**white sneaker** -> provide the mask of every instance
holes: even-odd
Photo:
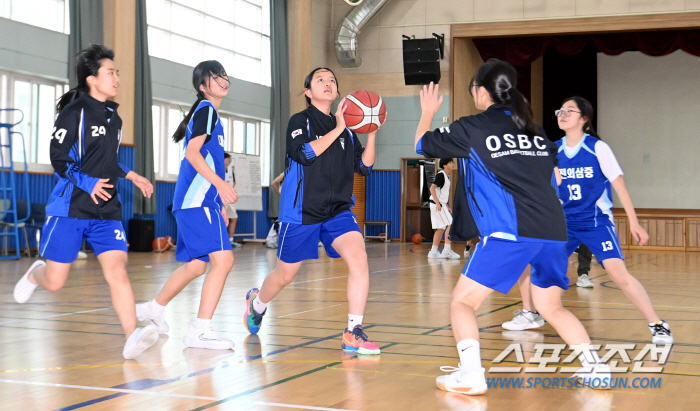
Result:
[[[428,255],[428,258],[445,258],[440,252],[434,251],[430,251]]]
[[[86,253],[82,251],[79,251],[77,257],[77,259],[82,260],[87,259],[88,257]]]
[[[596,364],[591,371],[584,369],[577,371],[573,376],[568,378],[574,379],[578,379],[582,380],[576,383],[576,388],[582,388],[581,385],[585,388],[600,389],[611,389],[612,376],[610,366],[606,364]]]
[[[32,284],[28,279],[28,275],[37,267],[46,266],[46,263],[42,260],[38,260],[34,262],[17,283],[14,289],[14,298],[16,302],[22,304],[28,301],[39,284]]]
[[[467,259],[469,259],[471,252],[470,254],[470,249],[466,248],[465,247],[464,253],[464,257]]]
[[[484,368],[479,368],[468,371],[462,370],[461,365],[457,367],[445,366],[441,367],[441,371],[450,372],[450,374],[440,376],[436,378],[436,385],[440,390],[469,395],[480,395],[486,393],[487,387]]]
[[[513,320],[503,323],[502,327],[508,330],[515,331],[521,331],[523,330],[542,327],[545,323],[544,319],[540,314],[531,312],[523,309],[524,310],[515,310]]]
[[[588,288],[592,288],[595,286],[594,285],[590,280],[587,274],[584,274],[579,276],[577,281],[576,284],[579,287]]]
[[[662,345],[673,344],[674,339],[670,330],[670,325],[661,319],[661,324],[650,323],[648,324],[650,331],[652,334],[652,343]]]
[[[441,254],[441,258],[451,259],[455,260],[460,259],[460,257],[457,253],[450,249],[446,252],[444,249],[442,253]]]
[[[154,325],[149,325],[143,328],[137,328],[128,339],[123,350],[123,355],[125,359],[133,359],[135,358],[148,348],[157,342],[159,336],[158,334],[158,330]]]
[[[223,350],[232,349],[236,343],[218,334],[211,325],[198,328],[195,327],[195,323],[193,321],[190,325],[186,334],[183,338],[183,342],[187,347],[196,348],[202,348]]]
[[[153,325],[158,329],[159,334],[165,334],[169,331],[169,327],[167,323],[164,318],[163,314],[157,316],[151,306],[151,301],[144,303],[140,304],[136,304],[136,314],[139,321],[145,322],[149,322]]]

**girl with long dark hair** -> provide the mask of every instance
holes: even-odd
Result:
[[[416,151],[428,157],[458,157],[460,170],[456,200],[466,199],[482,240],[476,247],[453,292],[451,304],[451,323],[460,359],[459,367],[442,367],[451,374],[438,377],[436,383],[439,389],[470,395],[484,394],[487,389],[484,370],[481,366],[479,332],[475,312],[494,290],[507,294],[527,266],[532,265],[533,298],[537,309],[570,346],[584,344],[581,360],[585,366],[595,365],[599,359],[590,348],[590,339],[580,321],[561,305],[561,290],[568,289],[566,244],[567,238],[565,219],[554,185],[558,172],[556,168],[556,146],[546,138],[543,130],[534,123],[529,105],[517,88],[517,73],[509,63],[491,59],[478,69],[468,87],[476,107],[484,113],[461,118],[447,127],[430,131],[430,125],[442,102],[437,86],[431,85],[421,91],[422,114],[415,138]],[[599,378],[610,378],[609,367],[598,364],[593,375]],[[454,203],[456,228],[460,216],[458,204]],[[469,238],[472,233],[458,233],[459,237]]]
[[[643,246],[650,237],[639,223],[623,178],[623,173],[609,145],[600,140],[592,125],[594,110],[590,102],[576,95],[565,100],[560,109],[555,112],[560,129],[566,133],[565,137],[557,141],[559,166],[561,171],[562,183],[559,187],[559,197],[562,202],[568,228],[567,258],[582,243],[589,248],[606,270],[609,276],[647,320],[653,344],[672,344],[674,340],[668,324],[658,317],[642,284],[627,270],[619,243],[612,211],[612,188],[616,192],[628,218],[630,230],[634,239]],[[529,279],[525,274],[519,282],[524,303],[530,303]]]
[[[329,256],[333,258],[342,258],[348,266],[348,296],[349,306],[348,327],[344,330],[342,350],[363,354],[379,354],[380,348],[370,341],[362,327],[363,316],[369,288],[369,272],[364,240],[351,208],[354,204],[353,192],[354,174],[368,175],[375,160],[375,132],[369,133],[366,148],[362,146],[356,135],[346,127],[344,119],[345,99],[340,100],[335,116],[331,115],[331,105],[339,96],[337,80],[333,72],[326,68],[317,68],[306,77],[304,85],[307,109],[292,116],[289,121],[286,140],[286,168],[280,203],[278,250],[276,268],[266,277],[260,290],[253,288],[246,295],[246,311],[243,321],[250,333],[258,334],[267,304],[293,280],[305,260],[318,258],[318,242],[322,242]]]
[[[63,287],[68,277],[72,263],[76,258],[85,238],[97,257],[110,290],[113,304],[127,339],[123,352],[124,358],[133,359],[157,341],[158,335],[156,327],[135,328],[137,323],[133,293],[126,269],[127,259],[127,245],[122,220],[121,204],[117,195],[116,184],[119,178],[129,179],[149,198],[153,192],[153,186],[147,179],[119,164],[117,155],[122,135],[122,121],[117,112],[118,105],[109,99],[115,97],[119,88],[118,71],[114,62],[114,51],[103,46],[93,44],[78,54],[76,66],[78,85],[62,96],[57,105],[58,114],[50,144],[50,157],[58,182],[46,207],[46,220],[39,252],[47,261],[37,260],[17,283],[13,296],[18,303],[27,302],[38,285],[51,292],[57,291]]]
[[[233,348],[234,342],[215,331],[211,321],[221,296],[226,279],[234,263],[234,257],[227,230],[228,218],[225,205],[236,203],[238,197],[233,187],[225,181],[224,132],[218,111],[222,101],[229,91],[229,79],[221,63],[212,60],[199,63],[194,69],[192,80],[198,98],[173,135],[174,143],[184,140],[185,156],[181,163],[174,196],[173,213],[177,221],[178,235],[176,250],[176,259],[185,263],[171,275],[155,299],[137,306],[138,320],[152,322],[162,335],[169,331],[169,327],[163,316],[165,306],[193,280],[207,272],[207,262],[211,261],[211,266],[203,285],[197,318],[190,325],[182,341],[188,347],[226,350]]]

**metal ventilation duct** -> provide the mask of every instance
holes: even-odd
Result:
[[[337,60],[342,67],[347,68],[359,68],[362,64],[362,59],[357,52],[357,37],[362,29],[390,0],[366,0],[361,4],[354,7],[345,15],[339,24],[335,37],[335,48]]]

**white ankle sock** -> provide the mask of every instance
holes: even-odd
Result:
[[[212,320],[210,319],[205,319],[197,318],[195,321],[195,326],[198,328],[209,326],[212,324]]]
[[[269,303],[263,303],[261,302],[259,297],[256,297],[253,301],[253,308],[255,312],[259,314],[263,314],[265,311],[268,304]]]
[[[443,249],[443,253],[446,252],[452,251],[451,250],[451,244],[446,244]]]
[[[480,348],[480,344],[478,341],[470,339],[461,340],[457,345],[462,370],[468,371],[482,368],[481,367]]]
[[[601,363],[601,361],[597,351],[591,350],[590,352],[593,362],[589,361],[590,360],[586,358],[585,353],[583,353],[579,354],[579,359],[584,367],[595,367],[596,365]]]
[[[348,330],[352,331],[356,325],[362,325],[363,317],[363,316],[358,315],[348,314]]]
[[[431,252],[438,252],[438,246],[432,246],[430,253]]]
[[[163,315],[163,313],[165,306],[158,304],[154,298],[150,303],[151,307],[152,310],[155,315],[159,317]]]
[[[233,237],[229,237],[229,241],[232,242],[233,242],[234,237],[233,239]]]

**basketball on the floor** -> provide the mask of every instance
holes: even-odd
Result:
[[[168,243],[168,239],[165,237],[159,237],[155,239],[154,239],[152,243],[152,247],[154,252],[162,252],[166,251],[170,247]]]
[[[382,241],[386,241],[387,239],[387,235],[386,233],[383,233],[379,234],[379,239]]]
[[[171,236],[164,236],[164,237],[167,241],[168,249],[171,249],[176,247],[176,244]]]
[[[412,239],[413,243],[417,245],[422,243],[423,239],[421,235],[419,234],[414,234],[412,237]]]
[[[372,91],[362,89],[353,92],[346,97],[346,109],[344,115],[346,126],[351,130],[359,134],[366,134],[377,130],[384,122],[387,114],[385,105],[381,97],[376,93]]]

